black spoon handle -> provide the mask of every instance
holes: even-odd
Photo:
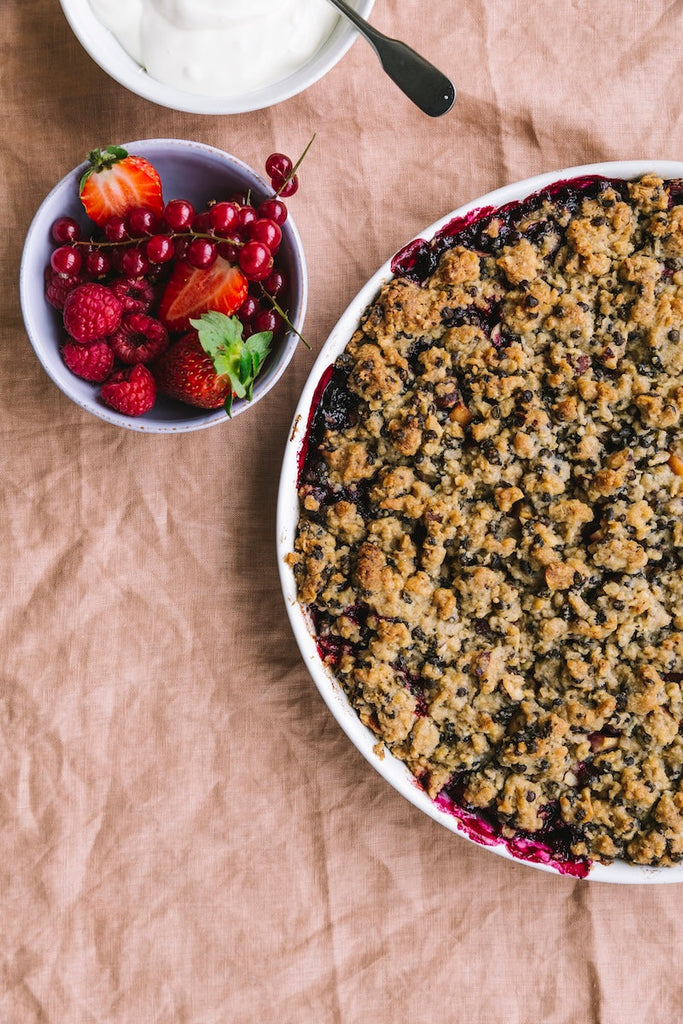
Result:
[[[444,74],[403,42],[389,37],[373,27],[343,0],[329,0],[340,12],[346,16],[373,47],[385,72],[404,93],[425,113],[435,118],[444,114],[453,106],[456,93],[454,85]]]

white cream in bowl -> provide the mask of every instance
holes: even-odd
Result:
[[[144,68],[151,77],[164,84],[194,94],[220,96],[236,96],[279,82],[308,62],[334,30],[338,17],[326,0],[90,0],[94,13],[115,36],[127,53]]]

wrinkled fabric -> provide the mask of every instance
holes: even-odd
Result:
[[[223,118],[173,112],[134,96],[106,76],[79,46],[56,0],[5,0],[0,44],[2,215],[0,351],[0,651],[0,1020],[9,1024],[309,1024],[501,1024],[678,1024],[683,990],[676,954],[683,940],[683,887],[617,887],[569,880],[511,863],[450,833],[409,805],[374,772],[333,721],[298,654],[281,597],[275,546],[275,514],[280,463],[299,393],[322,343],[360,285],[404,242],[450,210],[510,181],[599,159],[681,158],[681,0],[470,1],[377,0],[371,18],[378,28],[409,41],[453,77],[459,91],[455,108],[441,120],[426,118],[395,89],[362,39],[318,84],[270,110]],[[226,149],[260,170],[273,149],[297,156],[315,131],[316,140],[301,170],[301,190],[288,204],[305,243],[311,283],[305,337],[284,377],[257,407],[220,427],[180,436],[145,436],[100,422],[70,403],[45,375],[25,336],[17,296],[22,239],[44,194],[94,146],[156,136],[194,139]]]

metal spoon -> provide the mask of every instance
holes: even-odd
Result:
[[[453,105],[456,93],[454,85],[444,74],[404,43],[385,35],[373,27],[343,0],[329,0],[342,14],[346,16],[371,45],[375,51],[384,70],[399,88],[424,112],[430,116],[437,117],[446,113]]]

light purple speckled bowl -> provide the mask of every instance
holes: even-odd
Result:
[[[41,364],[54,383],[70,398],[85,410],[110,423],[146,433],[177,433],[197,430],[228,421],[224,410],[207,411],[159,396],[153,410],[141,417],[126,416],[106,407],[98,397],[99,387],[77,378],[65,365],[58,350],[63,329],[60,314],[47,303],[44,294],[44,272],[55,246],[50,237],[50,227],[57,217],[68,214],[85,225],[87,221],[78,193],[78,181],[88,164],[84,162],[63,178],[51,191],[38,209],[26,236],[20,270],[20,300],[26,331]],[[273,194],[270,186],[242,161],[216,148],[195,142],[175,139],[156,139],[124,143],[124,148],[149,160],[160,173],[165,199],[187,198],[200,210],[210,199],[219,199],[234,191],[250,190],[256,201]],[[277,257],[289,281],[288,311],[291,322],[298,332],[302,330],[307,300],[307,270],[301,239],[292,219],[289,215],[283,227],[283,240]],[[252,401],[235,400],[232,412],[233,417],[251,408],[276,384],[290,362],[299,340],[296,332],[288,330],[278,338],[255,384]]]

